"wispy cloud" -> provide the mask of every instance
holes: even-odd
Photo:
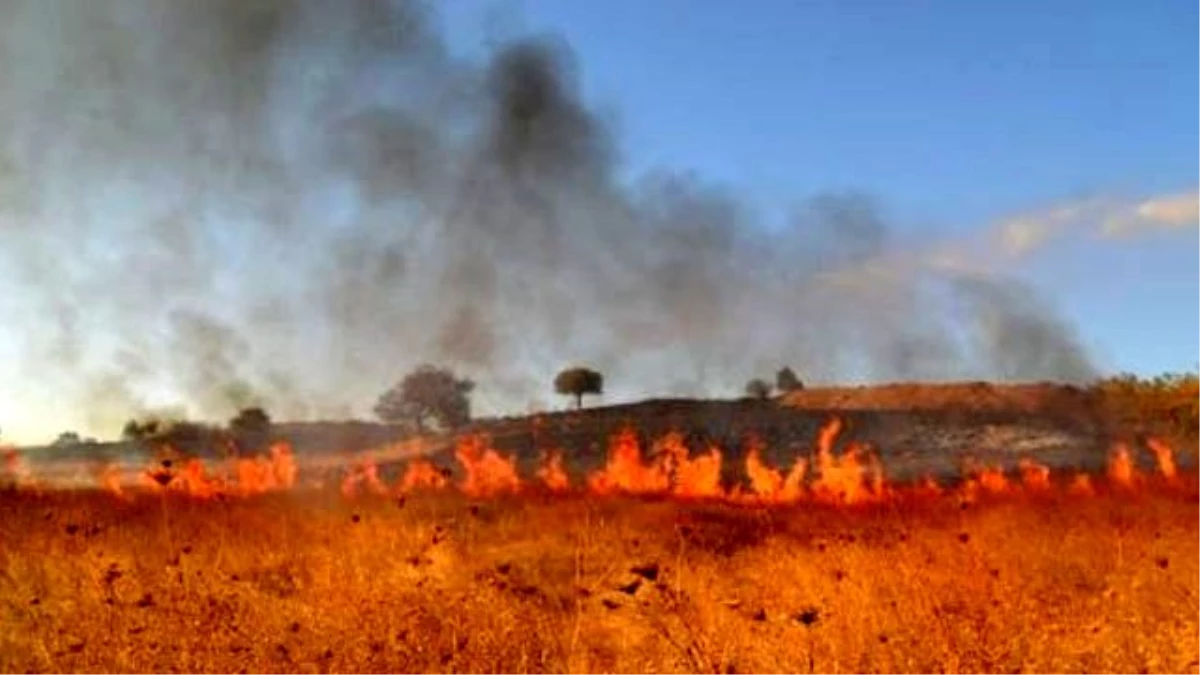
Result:
[[[867,274],[901,276],[927,271],[982,278],[1011,272],[1014,265],[1036,254],[1054,242],[1069,237],[1084,237],[1103,240],[1137,237],[1156,231],[1181,230],[1200,226],[1200,189],[1186,192],[1155,195],[1139,200],[1122,200],[1109,197],[1098,197],[1069,201],[998,220],[967,236],[943,239],[917,248],[886,250],[855,265],[836,270],[830,277],[844,284],[847,277],[860,278]]]
[[[1007,258],[1024,258],[1061,237],[1074,233],[1105,239],[1137,236],[1154,231],[1194,228],[1200,223],[1200,189],[1185,192],[1157,195],[1138,201],[1109,198],[1091,198],[1057,205],[1044,209],[1025,213],[999,221],[990,229],[987,236],[989,248]]]
[[[1101,227],[1100,236],[1111,237],[1136,235],[1149,230],[1169,230],[1196,227],[1200,220],[1200,190],[1191,192],[1154,197],[1141,202],[1125,212],[1113,214]]]

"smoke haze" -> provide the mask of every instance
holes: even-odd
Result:
[[[376,395],[421,360],[449,365],[476,379],[479,410],[519,410],[551,398],[550,380],[560,367],[580,360],[601,369],[616,396],[733,393],[748,378],[790,363],[806,380],[988,378],[1080,380],[1093,372],[1072,329],[1027,290],[1003,278],[917,264],[891,264],[905,245],[868,196],[848,193],[812,196],[784,228],[766,228],[739,195],[669,166],[633,181],[623,178],[619,138],[583,100],[572,50],[553,36],[530,36],[498,44],[482,64],[451,54],[429,7],[405,1],[207,0],[203,2],[14,0],[0,11],[0,270],[2,331],[15,333],[22,378],[55,392],[54,410],[99,434],[112,435],[130,415],[170,404],[195,416],[225,418],[239,405],[262,402],[277,417],[364,415]]]

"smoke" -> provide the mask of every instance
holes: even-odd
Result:
[[[373,397],[414,364],[428,359],[460,369],[479,382],[480,408],[518,410],[546,395],[556,368],[580,360],[601,368],[618,395],[735,392],[746,378],[789,363],[808,380],[979,377],[1078,379],[1091,373],[1078,342],[1051,310],[1026,303],[1029,292],[996,277],[963,279],[951,270],[887,263],[899,244],[876,204],[863,194],[820,195],[801,207],[786,228],[766,228],[743,199],[686,172],[666,169],[631,181],[623,176],[618,140],[583,100],[571,49],[550,36],[526,37],[498,45],[482,65],[452,55],[427,7],[404,1],[211,0],[203,2],[13,0],[0,13],[0,212],[0,261],[13,295],[1,302],[7,336],[22,343],[22,379],[59,392],[67,417],[76,407],[96,411],[107,392],[129,409],[184,403],[193,414],[226,418],[239,404],[265,403],[276,417],[367,410]],[[98,434],[112,431],[128,413],[114,410],[86,421]]]

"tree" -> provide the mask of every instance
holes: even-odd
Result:
[[[765,400],[769,398],[771,393],[771,386],[765,380],[758,378],[754,378],[747,382],[745,389],[746,395],[752,398],[760,400]]]
[[[152,438],[156,443],[171,447],[181,456],[199,457],[204,456],[223,456],[228,450],[228,434],[217,425],[181,420],[159,426],[161,431]]]
[[[269,431],[271,424],[271,420],[268,414],[260,407],[249,407],[241,410],[235,417],[230,420],[229,426],[230,430],[236,433],[261,433]]]
[[[374,408],[375,414],[382,420],[389,423],[409,423],[420,433],[424,432],[426,420],[433,419],[443,429],[453,429],[470,421],[470,395],[475,385],[471,380],[457,377],[451,370],[424,364],[407,375],[396,385],[382,394]]]
[[[557,394],[575,396],[576,409],[582,409],[582,397],[586,394],[598,395],[603,393],[603,376],[597,371],[584,367],[572,367],[563,370],[554,378],[554,387]]]
[[[791,368],[786,366],[777,372],[776,379],[776,388],[780,393],[785,393],[802,390],[804,389],[804,385]]]
[[[136,441],[144,440],[152,437],[158,434],[160,430],[160,425],[159,421],[155,419],[151,419],[144,422],[139,422],[135,419],[130,419],[124,426],[122,430],[122,437],[127,440]]]
[[[54,442],[53,445],[59,447],[73,446],[81,444],[82,440],[78,433],[73,431],[65,431],[60,434]]]
[[[229,430],[238,446],[242,449],[251,452],[262,450],[269,444],[271,437],[271,419],[264,409],[260,407],[250,407],[242,409],[229,423]]]

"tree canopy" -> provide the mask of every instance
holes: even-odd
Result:
[[[785,366],[777,372],[776,379],[776,388],[781,394],[804,389],[804,384],[790,367]]]
[[[249,407],[243,409],[229,421],[229,430],[238,447],[244,451],[255,452],[265,449],[271,440],[272,424],[270,417],[262,407]]]
[[[161,423],[156,419],[151,419],[141,422],[135,419],[129,419],[123,427],[121,436],[125,439],[134,441],[146,439],[157,435],[161,429]]]
[[[457,377],[450,369],[424,364],[409,373],[401,381],[381,395],[374,408],[375,414],[383,421],[396,424],[409,424],[418,432],[424,432],[428,421],[434,421],[441,429],[453,429],[469,422],[471,417],[469,396],[475,385],[471,380]]]
[[[754,378],[747,382],[745,388],[745,392],[747,396],[755,399],[764,400],[770,397],[771,391],[771,385],[761,378]]]
[[[582,407],[582,397],[587,394],[596,395],[603,393],[603,376],[597,371],[586,367],[578,366],[562,370],[554,379],[554,387],[557,394],[574,396],[577,410]]]

